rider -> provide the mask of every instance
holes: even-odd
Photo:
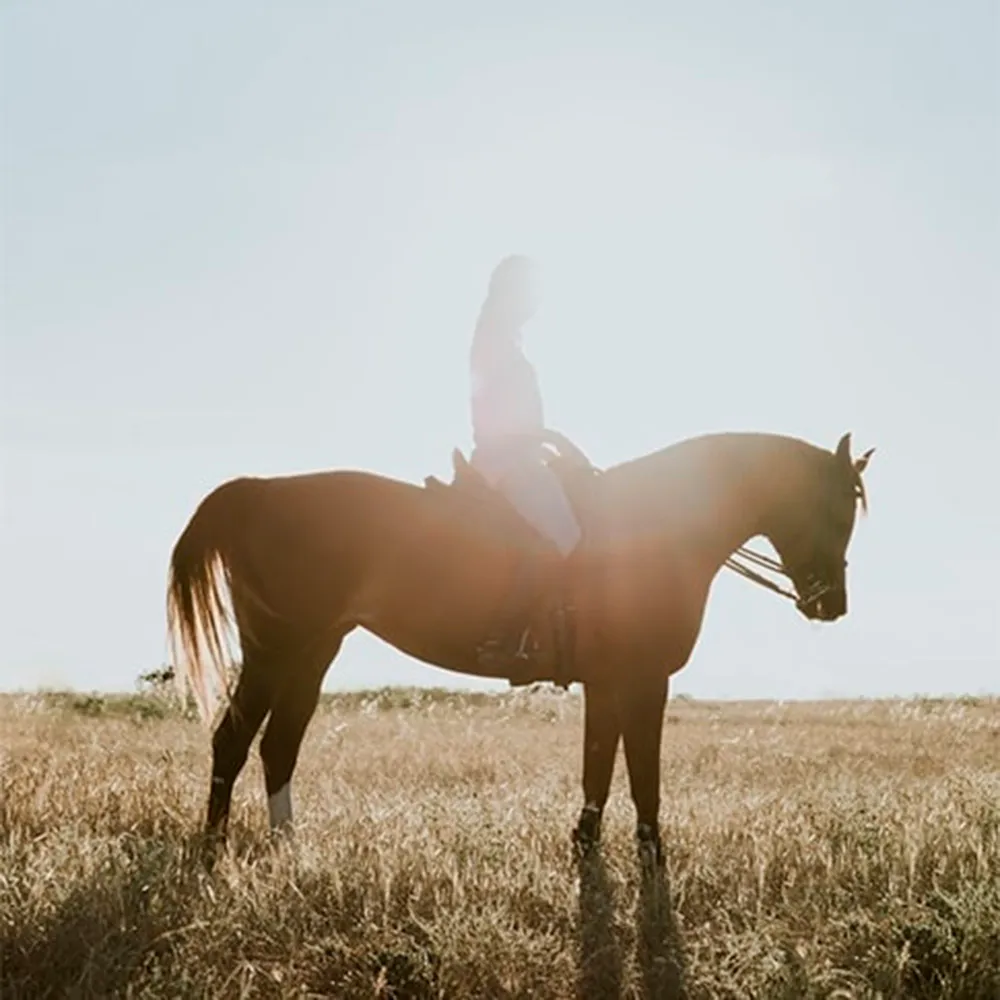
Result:
[[[556,473],[545,463],[541,437],[545,429],[542,403],[537,374],[522,350],[522,327],[534,316],[539,302],[537,272],[531,260],[521,254],[505,257],[494,269],[476,326],[471,350],[472,420],[475,447],[470,461],[492,487],[501,493],[530,525],[554,543],[565,559],[573,552],[581,538],[581,530]],[[533,568],[531,558],[524,558],[493,630],[478,650],[480,664],[522,669],[531,658],[525,643],[524,611]],[[564,605],[557,610],[563,615],[572,610]]]

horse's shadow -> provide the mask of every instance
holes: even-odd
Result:
[[[179,904],[193,893],[202,868],[198,854],[200,838],[192,837],[180,844],[157,837],[132,834],[123,836],[104,864],[82,879],[45,916],[44,921],[13,927],[0,945],[0,997],[74,997],[123,995],[130,992],[150,961],[169,950],[168,930],[187,924],[187,913]],[[167,910],[163,900],[165,886],[177,905]]]
[[[615,924],[616,894],[600,852],[596,850],[578,861],[580,883],[578,929],[579,947],[578,997],[582,1000],[614,1000],[622,995],[625,971],[622,936]],[[636,944],[636,960],[641,978],[641,995],[650,1000],[682,1000],[686,997],[682,945],[671,898],[668,873],[664,867],[642,868],[634,915]]]

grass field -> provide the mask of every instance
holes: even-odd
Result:
[[[568,844],[580,801],[581,699],[575,695],[525,691],[498,696],[392,691],[326,698],[307,736],[295,785],[297,832],[291,843],[269,842],[259,760],[254,756],[237,787],[230,853],[208,874],[196,850],[209,769],[208,734],[152,697],[110,699],[49,695],[0,697],[0,997],[429,997],[958,998],[1000,998],[1000,700],[981,699],[793,704],[672,702],[665,731],[662,823],[668,862],[663,876],[643,881],[635,861],[632,810],[620,757],[599,859],[578,870]]]

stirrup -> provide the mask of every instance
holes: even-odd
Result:
[[[529,662],[532,658],[529,646],[531,637],[529,628],[524,628],[521,633],[516,647],[512,649],[502,636],[490,636],[476,647],[477,658],[480,659],[484,656],[508,658],[513,661]]]

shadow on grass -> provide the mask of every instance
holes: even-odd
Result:
[[[36,998],[59,997],[109,997],[125,994],[151,963],[162,959],[162,952],[170,947],[170,929],[185,920],[177,902],[188,894],[181,887],[195,877],[200,868],[197,839],[179,849],[176,844],[135,838],[126,841],[95,874],[75,887],[57,907],[43,918],[21,926],[8,935],[0,952],[0,997]],[[170,894],[169,902],[156,899],[166,888]]]
[[[614,923],[615,893],[609,881],[603,858],[598,850],[593,850],[577,862],[580,883],[578,932],[579,938],[579,969],[578,994],[581,1000],[592,1000],[596,998],[616,998],[620,996],[622,983],[622,949]]]
[[[651,1000],[684,1000],[687,995],[684,984],[684,969],[683,946],[672,901],[668,874],[665,866],[656,865],[651,871],[644,871],[641,878],[635,916],[637,935],[637,958],[642,975],[643,995]]]
[[[578,929],[579,947],[578,996],[583,1000],[613,1000],[623,994],[624,950],[620,934],[615,924],[616,898],[602,856],[595,851],[578,862],[580,885]],[[672,903],[668,876],[664,868],[642,872],[634,917],[636,932],[636,959],[640,974],[640,995],[649,1000],[682,1000],[686,997],[682,945]]]

